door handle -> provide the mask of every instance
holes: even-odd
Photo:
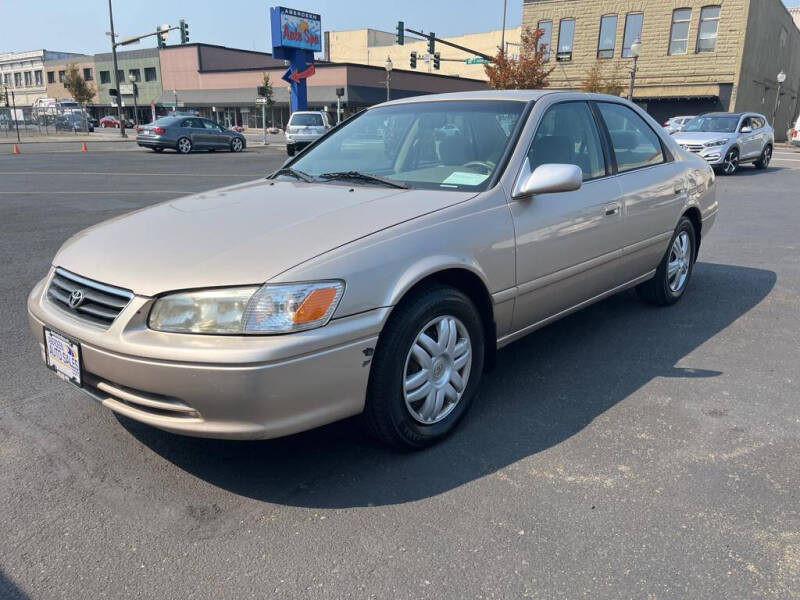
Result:
[[[619,203],[612,203],[614,204],[609,204],[604,207],[604,212],[605,216],[614,216],[619,214],[621,207]]]

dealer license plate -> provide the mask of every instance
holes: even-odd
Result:
[[[82,386],[81,373],[81,367],[80,348],[79,344],[62,335],[44,327],[45,347],[45,357],[46,365],[55,372],[58,376],[71,382],[78,386]]]

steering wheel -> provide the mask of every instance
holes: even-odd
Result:
[[[466,169],[477,170],[476,168],[486,169],[486,174],[490,174],[494,169],[494,165],[486,160],[486,162],[482,161],[474,160],[460,166]]]

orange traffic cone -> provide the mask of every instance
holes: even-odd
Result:
[[[13,147],[13,154],[19,154],[21,153],[19,148],[17,144],[14,144]]]
[[[85,142],[83,142],[81,148],[81,152],[88,152],[87,147]]]

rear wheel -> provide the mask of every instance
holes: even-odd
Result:
[[[694,226],[687,216],[683,216],[679,222],[674,233],[667,251],[657,269],[654,277],[636,287],[637,294],[645,302],[656,305],[664,306],[676,303],[683,295],[688,285],[693,269],[696,253],[696,238]]]
[[[230,148],[232,152],[241,152],[243,149],[243,143],[241,139],[239,138],[233,138],[230,145]]]
[[[758,161],[754,163],[756,168],[760,170],[764,170],[768,167],[771,160],[772,154],[772,145],[766,145]]]
[[[190,139],[186,137],[181,137],[177,142],[176,146],[177,152],[183,154],[187,154],[191,152],[192,148],[192,143]]]
[[[470,300],[458,290],[443,286],[435,286],[420,291],[403,301],[395,310],[381,334],[372,365],[363,420],[369,432],[385,443],[399,448],[418,449],[431,445],[448,435],[467,411],[478,389],[484,361],[484,332],[480,315]]]

